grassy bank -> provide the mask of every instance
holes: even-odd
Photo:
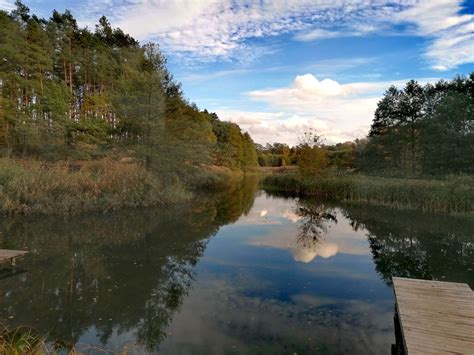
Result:
[[[469,176],[451,177],[444,180],[404,179],[394,178],[385,178],[359,175],[335,177],[304,178],[297,174],[274,174],[266,177],[263,181],[263,186],[266,190],[291,193],[299,195],[318,196],[345,201],[351,201],[390,206],[396,208],[410,208],[438,212],[461,213],[474,211],[474,178]]]
[[[179,184],[164,187],[158,177],[148,172],[141,166],[134,163],[126,163],[110,160],[104,160],[70,164],[64,163],[48,164],[44,162],[33,160],[0,159],[0,215],[29,214],[76,214],[84,212],[97,211],[103,212],[128,207],[144,207],[160,205],[181,201],[189,198],[189,194]]]

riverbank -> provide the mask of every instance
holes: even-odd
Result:
[[[32,159],[13,159],[1,158],[0,163],[0,215],[21,215],[40,214],[73,215],[90,212],[106,212],[126,208],[148,207],[184,203],[192,199],[195,190],[210,191],[218,189],[243,174],[224,169],[214,169],[204,170],[195,177],[192,185],[177,181],[173,183],[164,183],[159,176],[148,171],[141,165],[127,159],[118,160],[106,159],[91,161],[50,163]]]
[[[94,211],[104,212],[127,207],[143,207],[159,205],[186,198],[186,192],[180,186],[168,186],[165,190],[158,178],[135,163],[126,163],[110,160],[104,160],[85,162],[73,162],[49,163],[31,159],[10,159],[2,158],[0,162],[0,215],[55,214],[66,215]]]
[[[275,174],[269,175],[263,180],[262,185],[265,190],[269,191],[289,193],[302,196],[316,196],[350,202],[360,202],[388,206],[398,209],[407,208],[435,212],[458,213],[468,213],[474,211],[474,178],[469,176],[461,176],[451,177],[441,180],[387,178],[359,175],[305,178],[295,173],[288,174]]]

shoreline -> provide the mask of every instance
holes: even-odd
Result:
[[[357,202],[390,207],[396,209],[418,209],[422,211],[469,215],[474,211],[474,178],[467,176],[457,176],[449,177],[445,180],[389,178],[359,175],[308,178],[294,173],[287,174],[275,174],[266,176],[262,182],[262,186],[266,191],[290,193],[299,196],[313,196],[332,199],[344,202]]]

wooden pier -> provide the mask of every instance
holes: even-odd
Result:
[[[0,250],[0,263],[10,262],[11,266],[15,266],[18,259],[21,258],[27,254],[28,254],[28,251],[13,250],[1,249]]]
[[[393,281],[397,310],[404,350],[407,355],[424,354],[474,354],[474,293],[467,284],[412,279],[393,277]]]

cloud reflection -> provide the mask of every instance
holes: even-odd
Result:
[[[350,222],[339,209],[325,206],[314,202],[304,202],[296,200],[275,199],[269,196],[263,195],[256,199],[254,207],[247,216],[241,218],[237,223],[238,225],[267,226],[260,235],[253,236],[247,243],[254,246],[264,247],[287,250],[296,262],[309,263],[319,257],[326,259],[333,257],[338,253],[358,255],[368,254],[367,243],[364,229],[355,230],[351,227]],[[268,227],[278,225],[278,228]]]
[[[338,251],[338,245],[334,243],[319,243],[313,247],[315,248],[311,248],[304,245],[299,245],[294,249],[292,251],[293,256],[294,260],[299,262],[308,263],[315,259],[318,255],[319,256],[326,259],[332,257],[336,255]]]

